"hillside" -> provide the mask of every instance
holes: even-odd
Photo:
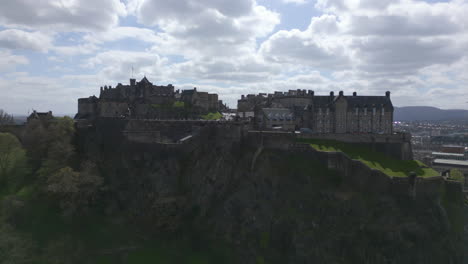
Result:
[[[26,174],[20,182],[12,181],[1,191],[0,230],[0,263],[123,263],[127,264],[152,263],[241,263],[252,264],[275,263],[402,263],[461,263],[463,257],[461,237],[463,226],[462,205],[456,192],[447,192],[440,188],[439,199],[422,196],[412,197],[362,191],[346,183],[347,179],[321,162],[301,152],[290,152],[267,149],[260,151],[246,140],[237,141],[219,140],[216,130],[208,131],[190,144],[173,146],[130,142],[110,133],[115,128],[108,126],[82,130],[75,139],[70,120],[64,119],[47,128],[28,127],[24,144],[31,161],[31,172]],[[75,153],[70,143],[75,143]],[[43,142],[33,139],[42,138]]]
[[[445,110],[434,107],[422,106],[410,106],[406,107],[395,107],[394,114],[394,121],[431,121],[454,120],[468,120],[468,110],[453,109],[449,110]]]

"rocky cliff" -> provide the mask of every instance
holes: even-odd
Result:
[[[97,161],[105,178],[107,188],[102,197],[106,212],[110,215],[125,215],[128,221],[143,229],[149,237],[160,231],[194,229],[207,236],[227,241],[238,253],[241,263],[459,263],[463,261],[462,243],[463,221],[461,194],[441,186],[439,195],[415,199],[405,195],[397,196],[354,189],[340,173],[328,169],[326,165],[309,158],[306,153],[292,152],[258,148],[246,138],[228,139],[214,129],[209,129],[187,144],[146,144],[127,141],[119,136],[106,136],[97,128],[79,132],[80,154]]]

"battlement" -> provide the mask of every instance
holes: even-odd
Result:
[[[164,85],[155,85],[149,81],[145,76],[139,83],[134,79],[130,79],[130,85],[125,85],[118,83],[116,87],[108,86],[100,87],[100,92],[99,97],[92,96],[88,98],[82,98],[78,99],[78,112],[76,116],[77,119],[94,119],[100,117],[141,118],[167,119],[168,118],[194,118],[206,113],[218,111],[222,105],[222,101],[218,100],[218,95],[205,92],[197,91],[195,87],[193,90],[176,90],[172,84]]]

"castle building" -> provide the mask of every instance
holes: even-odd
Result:
[[[34,111],[27,117],[27,121],[28,123],[34,120],[38,120],[41,122],[47,122],[54,119],[54,117],[52,113],[52,111],[44,112],[37,112],[36,110],[32,110]]]
[[[219,110],[219,106],[223,104],[218,101],[218,95],[197,91],[195,87],[193,90],[185,90],[181,92],[171,84],[165,86],[153,85],[145,76],[139,83],[134,79],[130,79],[130,85],[122,85],[120,82],[116,87],[106,86],[100,88],[100,93],[99,97],[94,96],[78,99],[78,112],[75,119],[91,119],[99,117],[141,118],[156,119],[169,119],[196,118],[197,115],[204,114],[210,111],[214,112]]]
[[[315,133],[370,133],[389,134],[393,133],[393,106],[390,97],[390,92],[386,92],[384,96],[358,96],[355,91],[352,96],[345,96],[342,91],[337,95],[332,92],[326,96],[316,96],[313,91],[299,90],[291,90],[287,92],[276,92],[273,94],[263,94],[242,96],[238,103],[238,112],[241,117],[247,113],[253,112],[255,117],[254,119],[256,124],[259,129],[271,129],[281,127],[285,130],[291,130],[290,119],[278,118],[274,120],[270,119],[268,115],[265,115],[262,109],[266,109],[270,112],[274,109],[282,109],[284,113],[286,108],[292,113],[295,126],[295,129],[302,128],[308,128]]]

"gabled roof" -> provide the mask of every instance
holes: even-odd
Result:
[[[149,81],[146,77],[145,75],[142,80],[141,79],[140,83],[149,84],[153,84],[150,82]]]

